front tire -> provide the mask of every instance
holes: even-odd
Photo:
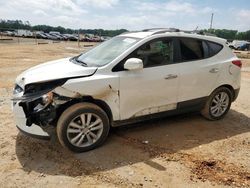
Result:
[[[83,103],[78,103],[71,106],[63,112],[58,121],[57,126],[57,133],[59,141],[63,146],[69,149],[74,152],[83,152],[91,150],[101,145],[106,139],[108,135],[110,127],[109,120],[107,114],[98,106],[94,104],[85,102]]]
[[[232,100],[232,93],[228,88],[224,87],[219,87],[221,88],[216,89],[209,97],[204,107],[201,112],[201,113],[206,119],[211,120],[218,120],[223,118],[228,112],[231,106]]]

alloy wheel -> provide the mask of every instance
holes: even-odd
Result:
[[[218,93],[214,96],[214,97],[211,102],[210,108],[210,112],[212,116],[217,117],[219,117],[223,115],[226,111],[227,110],[230,103],[230,99],[228,93],[227,93],[223,91],[222,91]]]
[[[101,137],[103,130],[103,123],[101,118],[95,114],[93,113],[83,113],[74,118],[69,124],[67,128],[67,137],[70,143],[75,146],[80,147],[85,147],[89,146],[93,144]]]

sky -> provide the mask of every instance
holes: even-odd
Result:
[[[119,29],[124,28],[130,30],[139,30],[147,28],[177,28],[186,30],[203,29],[209,28],[211,15],[214,12],[213,28],[222,29],[234,29],[240,31],[250,30],[250,0],[0,0],[0,19],[16,19],[24,21],[28,21],[33,25],[39,25],[43,24],[55,26],[62,26],[68,28],[77,29],[81,28],[86,29],[95,29],[99,28],[106,29]]]

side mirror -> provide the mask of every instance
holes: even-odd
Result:
[[[135,58],[130,58],[125,62],[124,67],[125,69],[130,70],[138,70],[143,69],[143,61],[141,59]]]

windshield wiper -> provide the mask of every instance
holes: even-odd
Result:
[[[78,56],[74,57],[71,59],[73,60],[80,64],[84,66],[88,66],[87,63],[84,62],[78,59]]]

